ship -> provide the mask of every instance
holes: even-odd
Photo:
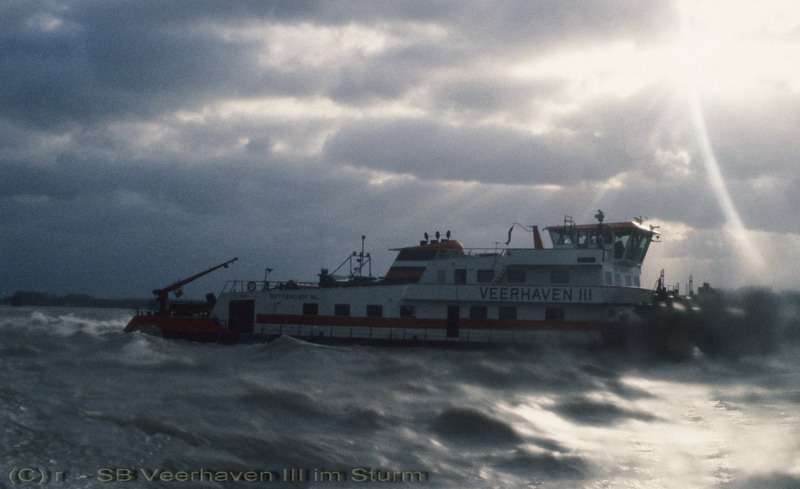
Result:
[[[534,344],[548,337],[586,338],[601,335],[629,317],[640,306],[652,302],[655,290],[641,286],[642,265],[651,243],[659,241],[658,226],[645,225],[641,218],[620,222],[604,222],[604,211],[598,210],[595,223],[577,225],[570,216],[540,232],[537,225],[512,224],[505,245],[492,248],[465,248],[449,231],[428,236],[413,245],[393,249],[397,255],[384,277],[373,277],[371,254],[366,252],[362,235],[361,251],[354,251],[335,271],[323,267],[315,281],[268,280],[268,272],[263,280],[229,280],[218,296],[208,294],[204,303],[185,303],[169,300],[169,294],[181,291],[184,285],[234,262],[236,258],[155,291],[155,310],[138,312],[125,328],[125,332],[151,332],[170,338],[227,343],[268,342],[285,336],[313,342],[348,342],[434,344]],[[520,229],[531,234],[530,247],[509,247],[513,230]],[[542,233],[550,239],[545,247]]]

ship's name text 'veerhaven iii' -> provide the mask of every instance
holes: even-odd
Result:
[[[570,287],[564,288],[530,287],[479,287],[481,299],[485,300],[502,301],[518,301],[535,302],[539,301],[548,302],[590,302],[592,299],[592,288],[579,288],[575,289]]]

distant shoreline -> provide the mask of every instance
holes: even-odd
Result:
[[[75,294],[57,295],[34,291],[16,291],[11,297],[0,298],[0,304],[15,306],[47,306],[70,307],[111,308],[134,309],[138,308],[155,309],[155,300],[150,298],[145,299],[139,298],[108,299],[98,298],[85,294]]]

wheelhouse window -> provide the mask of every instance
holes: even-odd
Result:
[[[335,304],[334,307],[334,315],[337,316],[350,316],[350,305],[348,304]]]
[[[620,230],[614,233],[613,241],[614,259],[622,259],[624,255],[625,249],[631,236],[631,230]]]
[[[304,303],[303,306],[303,314],[306,315],[318,315],[319,311],[319,307],[317,303]]]
[[[554,245],[567,245],[575,243],[575,235],[574,228],[562,228],[560,229],[551,229],[550,232],[551,240]]]
[[[567,227],[549,229],[551,240],[554,246],[559,247],[591,248],[598,247],[603,244],[607,244],[611,242],[611,229],[605,226],[602,230],[602,234],[598,227],[585,228]]]
[[[457,284],[466,284],[467,282],[467,270],[465,269],[455,269],[454,272],[454,283]]]
[[[382,317],[383,315],[383,306],[381,305],[367,305],[366,312],[368,317]]]
[[[495,271],[492,269],[482,269],[477,271],[477,282],[482,283],[488,283],[493,281],[495,276]]]
[[[650,243],[650,236],[639,230],[635,230],[633,233],[624,258],[641,263],[643,261]]]

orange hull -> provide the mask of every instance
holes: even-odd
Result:
[[[231,343],[239,341],[239,334],[222,328],[214,319],[206,317],[191,317],[144,315],[135,315],[125,328],[125,332],[139,331],[158,334],[167,338],[175,338],[196,341]]]

